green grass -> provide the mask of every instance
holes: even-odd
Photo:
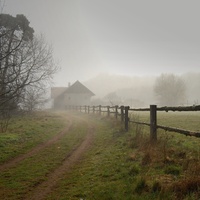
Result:
[[[15,167],[0,173],[0,196],[6,195],[6,198],[11,199],[20,199],[37,185],[46,179],[48,174],[61,165],[62,162],[65,158],[72,150],[75,147],[83,140],[83,138],[87,133],[87,124],[82,122],[77,123],[73,123],[73,129],[69,133],[65,135],[55,143],[48,147],[44,149],[35,155],[28,158],[21,162]]]
[[[87,121],[82,121],[75,116],[73,119],[73,129],[59,141],[41,151],[36,155],[25,160],[15,167],[0,173],[0,196],[6,199],[23,199],[23,196],[30,191],[41,182],[47,179],[47,175],[59,166],[70,151],[83,140],[87,132],[87,123],[91,124],[95,127],[94,142],[88,151],[86,151],[82,159],[68,173],[63,175],[62,179],[58,181],[55,187],[45,199],[52,200],[56,199],[61,200],[78,200],[82,199],[93,200],[150,200],[158,199],[162,200],[181,199],[186,200],[199,199],[200,175],[200,138],[189,137],[176,133],[159,130],[157,143],[151,144],[149,141],[149,127],[132,125],[129,132],[124,132],[121,124],[112,119],[90,115],[78,114],[82,118]],[[187,123],[193,125],[188,125],[188,128],[198,129],[197,119],[199,119],[199,113],[194,114],[188,113],[184,115],[172,113],[166,113],[158,119],[165,125],[180,124],[181,128],[187,127]],[[16,138],[15,133],[9,136],[5,134],[1,137],[5,137],[8,143],[15,143]],[[54,126],[63,127],[58,124],[63,120],[63,115],[59,117],[56,115],[54,122]],[[38,141],[40,137],[44,141],[46,137],[33,134],[33,140]],[[142,120],[148,115],[140,116]]]
[[[108,130],[108,124],[103,124],[106,122],[99,122],[99,127],[95,135],[95,143],[92,150],[87,153],[84,160],[81,164],[81,167],[77,166],[74,169],[70,174],[70,176],[66,175],[60,183],[58,188],[48,199],[55,199],[59,194],[59,199],[66,199],[66,193],[68,199],[111,199],[116,198],[120,199],[120,193],[125,189],[128,182],[135,178],[130,178],[129,173],[132,169],[131,168],[131,163],[126,161],[127,159],[127,146],[125,145],[123,137],[119,136],[115,137],[115,130],[113,129]]]
[[[157,111],[157,124],[160,125],[167,126],[184,129],[194,131],[199,131],[200,133],[200,122],[199,124],[200,118],[200,112],[174,112],[168,111],[170,112],[161,111]],[[149,123],[150,121],[150,112],[146,112],[130,112],[130,118],[135,120]]]
[[[34,147],[46,141],[51,138],[59,132],[62,131],[67,124],[69,122],[63,117],[58,115],[41,112],[42,113],[37,113],[37,115],[27,115],[13,118],[10,122],[10,124],[6,133],[0,133],[0,164],[15,157],[28,151]]]
[[[2,185],[4,189],[12,189],[12,196],[10,196],[10,199],[18,199],[15,197],[19,195],[24,195],[32,189],[35,186],[42,182],[42,181],[46,180],[47,175],[59,166],[72,149],[80,143],[85,135],[87,130],[85,124],[77,124],[79,125],[74,125],[73,130],[64,136],[64,137],[54,144],[46,148],[40,152],[33,156],[23,161],[16,167],[4,172],[0,173],[0,188]]]
[[[136,158],[134,161],[130,159],[130,155],[132,155],[133,149],[129,148],[127,138],[129,138],[129,133],[119,133],[115,130],[118,128],[108,129],[110,125],[104,122],[99,122],[98,130],[96,134],[96,138],[94,146],[91,151],[90,151],[85,155],[84,160],[80,165],[75,167],[71,173],[66,175],[59,183],[56,190],[47,198],[50,199],[67,199],[87,199],[141,199],[141,194],[135,192],[137,185],[137,179],[143,174],[143,170],[139,162],[140,158]],[[144,195],[143,199],[148,199],[153,198],[154,194],[148,194]]]
[[[72,172],[63,177],[63,180],[59,182],[56,188],[47,199],[57,199],[61,200],[68,199],[74,200],[83,199],[93,200],[98,199],[106,200],[111,199],[123,200],[125,199],[130,200],[169,199],[179,199],[178,193],[172,189],[184,178],[192,179],[191,175],[192,171],[198,177],[198,171],[187,166],[187,162],[193,159],[197,159],[196,164],[198,164],[198,157],[195,153],[200,141],[198,138],[188,137],[174,133],[159,132],[158,142],[152,146],[149,142],[149,132],[148,128],[142,128],[138,130],[142,131],[137,135],[135,131],[136,127],[133,126],[129,133],[121,132],[121,126],[112,121],[112,125],[110,125],[111,121],[104,120],[99,122],[99,127],[97,131],[94,147],[86,154],[84,159],[80,165],[75,167]],[[199,196],[196,191],[192,193],[188,191],[189,189],[185,185],[185,192],[182,199],[190,199],[190,196]]]

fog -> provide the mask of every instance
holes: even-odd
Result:
[[[57,1],[53,0],[14,0],[5,0],[1,2],[1,11],[12,15],[20,14],[24,14],[28,19],[36,34],[42,33],[49,43],[53,46],[55,59],[58,61],[61,69],[56,75],[54,79],[54,86],[66,87],[69,82],[73,83],[77,80],[83,83],[92,91],[96,94],[96,102],[104,100],[109,97],[115,96],[118,103],[127,103],[144,106],[153,103],[158,103],[153,92],[153,87],[156,77],[164,73],[172,73],[183,78],[187,87],[186,104],[197,104],[200,98],[198,91],[199,84],[200,62],[200,26],[198,26],[200,17],[199,6],[200,8],[200,1],[196,0],[170,0],[166,1],[154,0],[139,0],[62,0]]]
[[[5,4],[3,12],[14,15],[19,14],[24,14],[28,19],[37,34],[42,33],[53,47],[55,58],[60,63],[61,71],[55,76],[55,85],[60,86],[67,85],[68,82],[75,82],[76,80],[85,81],[96,76],[100,73],[105,73],[135,76],[141,76],[158,75],[162,73],[172,73],[181,74],[192,71],[199,71],[200,55],[200,37],[199,39],[200,31],[199,22],[200,14],[199,9],[200,1],[196,0],[170,0],[166,1],[154,0],[143,0],[139,1],[133,0],[67,0],[61,0],[57,1],[51,0],[34,0],[5,0]]]
[[[96,105],[100,104],[113,105],[112,104],[128,105],[132,107],[145,107],[151,104],[159,104],[154,91],[155,81],[161,75],[155,76],[127,76],[107,74],[99,74],[99,75],[87,81],[83,82],[85,85],[95,93],[95,97],[93,97],[93,103]],[[176,75],[183,80],[186,87],[185,91],[186,95],[184,102],[184,106],[191,105],[198,105],[200,102],[200,94],[199,90],[200,86],[200,73],[187,73],[180,75]]]

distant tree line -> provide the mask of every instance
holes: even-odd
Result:
[[[155,94],[159,105],[164,106],[173,106],[184,105],[186,101],[186,86],[184,80],[180,77],[173,74],[161,74],[156,80],[155,82],[154,89]]]
[[[154,78],[150,84],[148,80],[146,84],[142,83],[143,84],[137,83],[137,85],[123,85],[123,88],[110,92],[102,98],[93,99],[92,104],[95,105],[128,105],[132,107],[144,107],[150,104],[155,104],[159,106],[182,106],[188,103],[187,98],[188,94],[190,94],[190,83],[188,83],[187,79],[182,76],[171,74],[162,74],[155,79]],[[189,99],[193,98],[193,94],[191,94]],[[145,76],[143,81],[145,82]]]
[[[8,14],[0,14],[0,116],[1,120],[5,120],[10,118],[13,114],[20,110],[33,111],[37,106],[45,101],[41,94],[44,94],[47,85],[51,82],[53,75],[57,72],[58,68],[53,59],[52,48],[47,44],[42,36],[35,36],[33,28],[29,26],[29,22],[24,15],[17,15],[14,17]]]

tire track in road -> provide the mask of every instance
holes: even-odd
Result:
[[[1,165],[0,166],[0,170],[1,172],[8,169],[12,167],[14,167],[19,163],[25,159],[32,156],[36,154],[40,151],[49,146],[53,144],[59,140],[61,138],[69,131],[72,126],[72,120],[70,119],[68,119],[69,123],[68,123],[67,127],[63,128],[65,129],[54,136],[54,137],[47,141],[35,147],[28,152],[13,159]]]
[[[94,127],[88,124],[88,129],[87,134],[85,138],[81,143],[79,146],[74,149],[68,154],[60,167],[59,167],[47,177],[47,180],[36,186],[33,190],[33,191],[28,194],[27,195],[24,199],[27,200],[40,200],[45,199],[45,198],[52,190],[56,185],[58,181],[62,179],[63,175],[70,171],[70,170],[82,157],[82,156],[91,145],[94,139],[94,135],[95,129]]]

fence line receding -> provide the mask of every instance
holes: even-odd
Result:
[[[200,105],[195,106],[191,106],[167,107],[168,106],[162,107],[157,107],[156,105],[152,105],[151,104],[149,108],[131,108],[128,106],[117,106],[119,105],[113,106],[105,106],[100,105],[96,106],[67,106],[66,108],[69,110],[76,110],[81,112],[90,113],[94,113],[92,114],[98,113],[99,115],[106,114],[109,118],[111,114],[112,115],[117,119],[119,118],[124,125],[125,130],[128,131],[129,129],[129,123],[133,123],[143,125],[149,126],[150,128],[150,140],[155,141],[157,140],[157,129],[162,129],[166,131],[176,132],[188,136],[200,137],[200,132],[198,132],[187,130],[171,127],[159,125],[157,125],[157,112],[160,111],[166,111],[164,112],[173,111],[173,112],[177,111],[181,112],[182,111],[200,111]],[[149,123],[132,120],[130,120],[129,116],[130,112],[134,112],[135,111],[146,111],[150,112],[150,121]]]

